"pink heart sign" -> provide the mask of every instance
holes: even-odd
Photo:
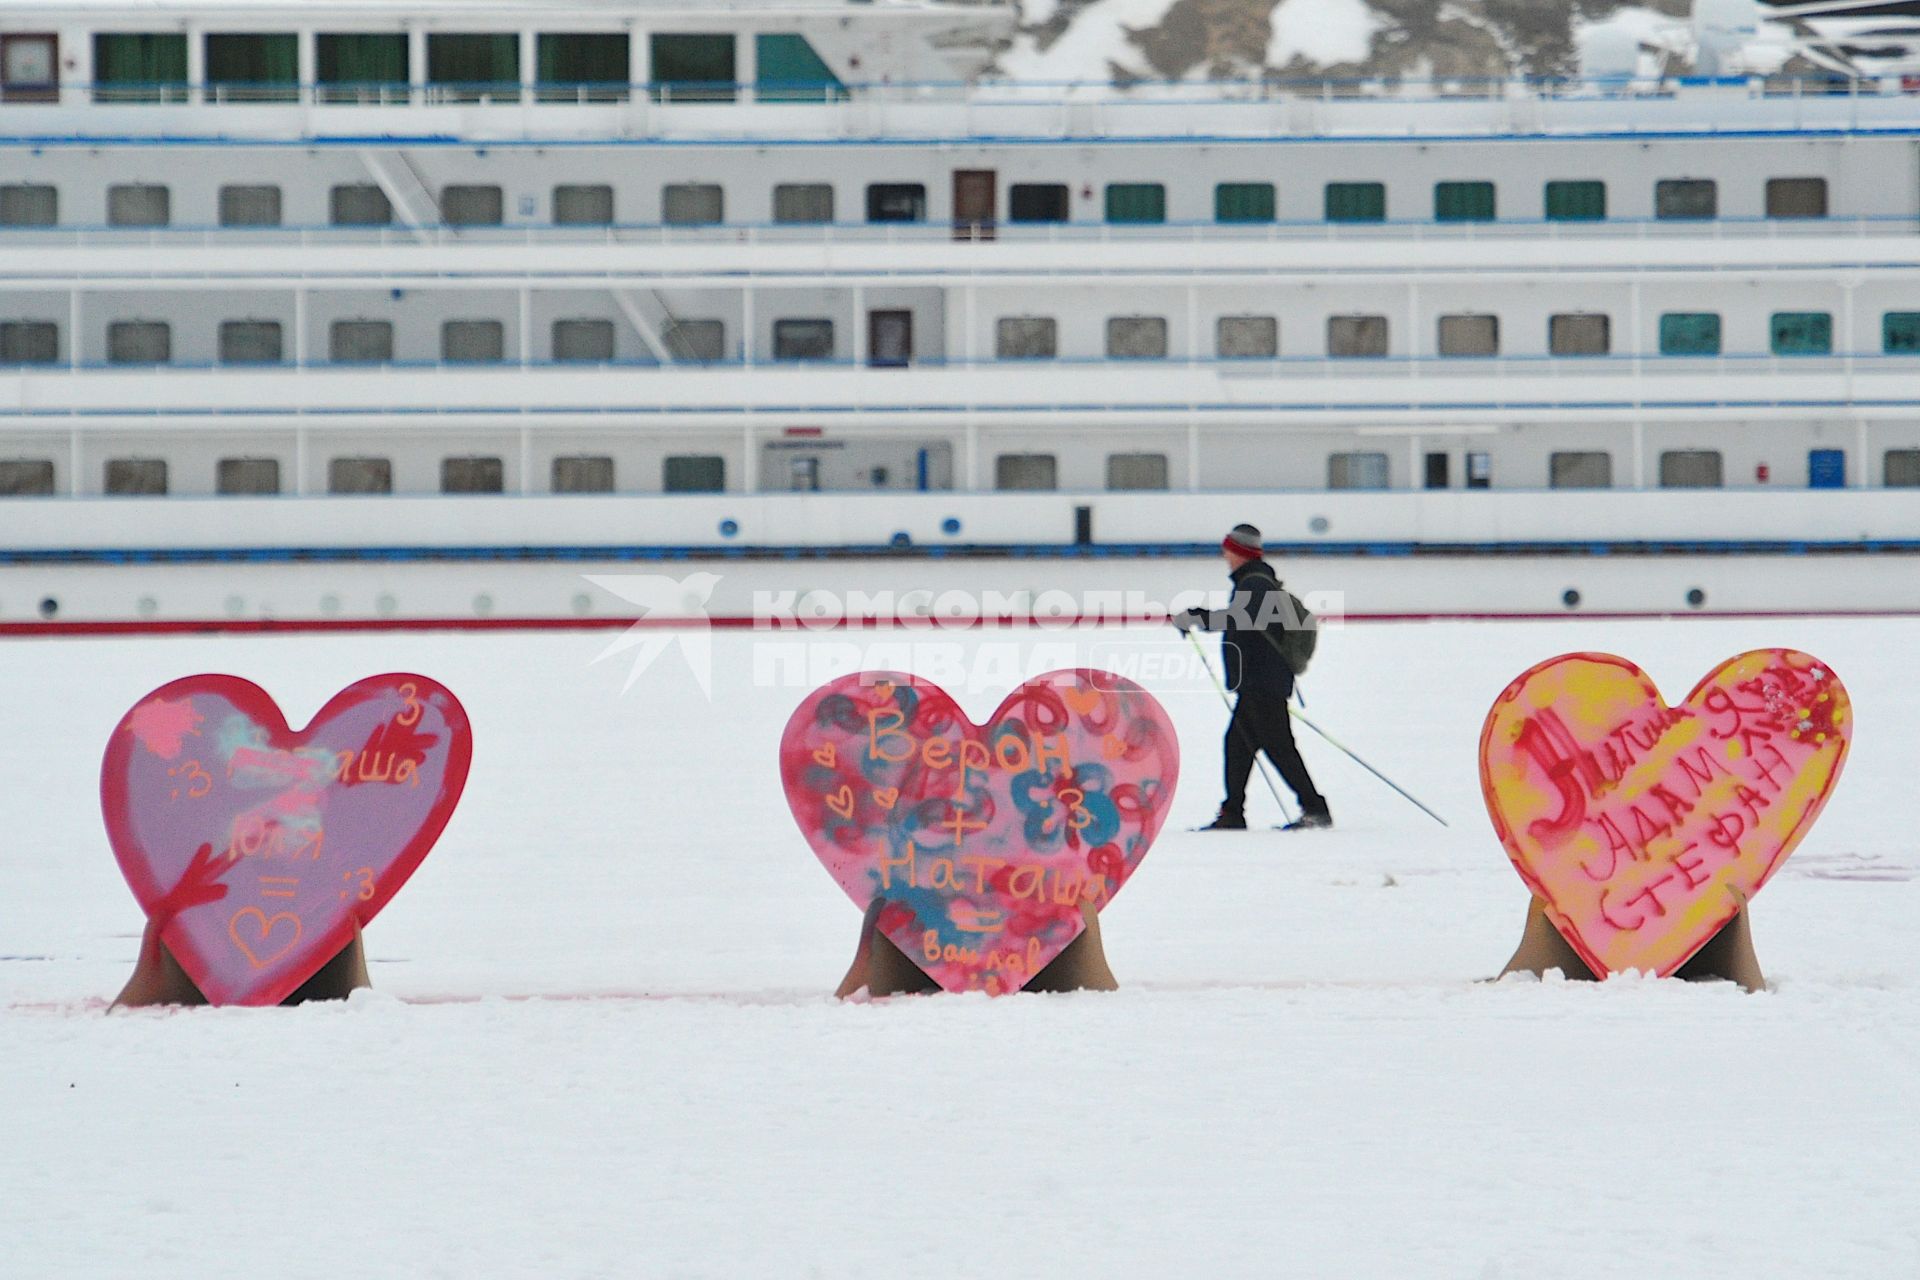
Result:
[[[426,677],[395,673],[361,680],[336,695],[302,732],[291,731],[270,694],[242,678],[211,674],[176,680],[141,699],[116,726],[103,759],[100,794],[110,842],[130,887],[172,954],[212,1004],[273,1005],[298,988],[380,912],[428,853],[457,805],[468,773],[473,742],[465,711],[449,691]]]
[[[1711,671],[1679,705],[1668,707],[1647,675],[1626,659],[1604,654],[1569,654],[1538,664],[1510,684],[1489,711],[1480,742],[1481,780],[1488,811],[1511,860],[1567,941],[1598,975],[1635,969],[1669,976],[1715,935],[1768,880],[1808,832],[1838,780],[1854,722],[1846,690],[1831,669],[1807,653],[1767,648],[1738,655]]]
[[[813,692],[794,712],[781,739],[780,766],[787,800],[808,844],[861,910],[883,897],[878,928],[946,991],[1016,992],[1085,929],[1082,902],[1100,910],[1129,879],[1165,821],[1178,780],[1178,743],[1165,711],[1144,688],[1111,673],[1082,669],[1040,675],[1011,694],[983,725],[974,725],[944,690],[907,674],[868,672],[842,677]]]

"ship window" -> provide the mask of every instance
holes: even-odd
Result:
[[[187,64],[187,40],[185,34],[94,34],[93,76],[96,102],[138,102],[185,101],[188,95]]]
[[[1000,454],[995,459],[995,483],[998,490],[1033,491],[1051,491],[1057,489],[1057,458],[1051,454]]]
[[[1662,452],[1659,464],[1659,482],[1661,487],[1684,488],[1717,488],[1722,486],[1723,459],[1718,450],[1675,450]]]
[[[166,322],[144,321],[122,321],[108,324],[108,362],[115,364],[161,364],[170,361],[170,327]]]
[[[1116,183],[1107,185],[1105,192],[1105,217],[1109,223],[1163,223],[1166,219],[1165,186],[1157,183]]]
[[[54,493],[55,473],[53,461],[44,459],[0,459],[0,497],[49,496]]]
[[[1596,356],[1608,354],[1610,348],[1610,318],[1605,314],[1582,313],[1553,314],[1549,320],[1549,349],[1551,354],[1558,356]]]
[[[1031,223],[1064,222],[1069,219],[1069,188],[1063,184],[1012,184],[1009,197],[1009,221]]]
[[[615,471],[613,458],[606,456],[579,455],[553,457],[551,471],[551,489],[557,493],[609,493],[614,491]]]
[[[393,490],[391,459],[381,457],[337,457],[330,460],[328,466],[328,493],[340,495],[361,494],[390,494]]]
[[[1499,354],[1499,324],[1497,316],[1478,314],[1441,315],[1438,321],[1438,355],[1452,357],[1489,357]]]
[[[335,362],[391,362],[394,357],[393,326],[389,321],[367,320],[343,320],[333,322],[330,327],[330,359]]]
[[[1604,451],[1565,451],[1551,453],[1549,461],[1549,487],[1557,489],[1599,489],[1612,487],[1612,456]]]
[[[783,319],[774,323],[774,359],[779,360],[831,360],[834,355],[833,322],[829,319]]]
[[[1169,489],[1169,468],[1167,455],[1161,453],[1116,453],[1107,457],[1107,488],[1112,491],[1163,491]]]
[[[1663,313],[1659,321],[1659,347],[1662,355],[1703,355],[1712,356],[1721,354],[1721,316],[1717,313]]]
[[[1771,218],[1822,218],[1828,215],[1828,193],[1826,180],[1822,178],[1777,178],[1767,180],[1765,191],[1766,215]]]
[[[1168,354],[1168,326],[1165,318],[1144,316],[1109,317],[1106,324],[1106,352],[1109,357],[1122,359],[1163,358]]]
[[[280,459],[222,459],[213,465],[213,491],[232,497],[254,493],[278,493],[280,489]]]
[[[298,99],[298,37],[291,33],[259,34],[220,33],[206,35],[204,79],[211,99],[220,102],[286,102]]]
[[[1057,322],[1051,317],[1002,317],[996,321],[996,357],[1004,359],[1047,359],[1057,357]]]
[[[1389,487],[1388,457],[1384,452],[1338,452],[1328,456],[1328,488],[1338,490],[1383,490]]]
[[[1551,221],[1572,221],[1603,220],[1606,216],[1606,190],[1604,182],[1588,180],[1571,181],[1547,181],[1544,191],[1544,217]]]
[[[1894,449],[1885,451],[1883,462],[1883,484],[1887,487],[1920,487],[1920,449]]]
[[[505,493],[507,489],[507,464],[491,457],[457,457],[457,459],[440,459],[440,492],[445,493]]]
[[[663,340],[672,358],[678,361],[701,362],[717,362],[726,358],[724,321],[716,319],[680,319],[669,324],[663,334]]]
[[[616,355],[614,326],[610,320],[590,318],[554,320],[551,333],[553,360],[610,363]]]
[[[607,185],[584,185],[564,184],[553,187],[553,222],[557,225],[611,225],[614,221],[614,198],[612,188]]]
[[[598,32],[594,33],[539,33],[536,38],[538,100],[548,102],[602,102],[623,101],[628,97],[630,77],[630,37],[627,33]]]
[[[1220,223],[1252,223],[1273,222],[1276,217],[1276,192],[1272,183],[1220,183],[1215,186],[1215,218]]]
[[[1327,327],[1328,356],[1346,358],[1366,357],[1370,358],[1385,357],[1388,353],[1388,322],[1385,316],[1373,315],[1329,316]]]
[[[1325,218],[1331,222],[1380,222],[1385,220],[1385,190],[1383,184],[1367,182],[1332,182],[1325,186]]]
[[[353,184],[332,186],[330,193],[330,221],[337,226],[385,226],[391,224],[393,212],[390,200],[380,186],[369,184]]]
[[[280,363],[283,357],[282,325],[275,321],[246,320],[221,322],[218,333],[220,359],[223,364],[265,364]]]
[[[1710,219],[1717,215],[1717,184],[1711,180],[1685,179],[1672,179],[1655,182],[1655,216],[1659,219]]]
[[[1278,320],[1271,316],[1223,316],[1218,318],[1216,328],[1216,352],[1220,358],[1272,358],[1278,355]]]
[[[1785,312],[1773,314],[1770,319],[1771,348],[1774,354],[1799,355],[1826,355],[1832,352],[1832,320],[1830,314],[1810,312]]]
[[[498,494],[504,492],[504,465],[501,458],[493,456],[457,456],[443,458],[441,466],[441,492],[448,494]]]
[[[829,184],[777,184],[773,193],[773,222],[781,224],[830,223],[834,221],[834,188]]]
[[[867,221],[872,222],[921,222],[926,218],[926,188],[920,184],[872,184],[867,189]]]
[[[1883,315],[1883,352],[1887,354],[1911,354],[1920,353],[1920,312],[1888,312]]]
[[[712,102],[733,100],[737,81],[735,39],[732,34],[657,33],[651,36],[651,64],[654,96],[663,102]]]
[[[725,475],[724,458],[714,455],[673,455],[665,458],[663,464],[663,490],[672,493],[700,493],[721,492],[725,491]]]
[[[671,184],[663,187],[662,221],[669,225],[709,225],[722,223],[724,217],[724,197],[722,187],[714,184]]]
[[[1434,215],[1437,222],[1490,221],[1495,219],[1495,189],[1493,183],[1484,181],[1443,181],[1436,184],[1434,190]]]
[[[0,37],[0,102],[58,102],[59,35],[48,33],[26,33],[12,32]]]
[[[0,187],[0,225],[19,227],[49,227],[57,224],[58,199],[56,188],[50,185],[13,184]]]
[[[409,92],[410,63],[407,37],[404,33],[322,33],[315,36],[316,74],[321,100],[369,102],[404,101]]]
[[[518,99],[520,81],[518,35],[502,33],[429,33],[427,37],[427,78],[439,101],[476,102],[488,99]]]
[[[219,217],[221,226],[279,226],[282,220],[281,203],[281,190],[278,186],[264,185],[230,185],[219,188]]]
[[[503,220],[503,192],[499,186],[485,185],[449,185],[441,188],[440,209],[443,222],[452,226],[499,226]]]
[[[842,100],[847,96],[840,81],[803,35],[796,33],[771,33],[756,35],[757,96],[760,101],[771,102],[831,101]]]
[[[499,362],[504,359],[504,327],[501,321],[483,319],[448,320],[442,324],[441,352],[443,361],[461,363],[482,363]]]
[[[59,326],[51,321],[0,321],[0,365],[49,364],[59,360]]]
[[[216,493],[227,496],[273,495],[280,493],[280,462],[273,458],[222,458],[216,464]]]
[[[122,458],[108,460],[105,465],[104,488],[107,495],[124,496],[152,496],[165,495],[168,490],[168,463],[163,459]]]
[[[128,227],[160,227],[168,225],[170,220],[170,189],[164,185],[142,184],[111,185],[108,189],[108,223],[113,226]]]

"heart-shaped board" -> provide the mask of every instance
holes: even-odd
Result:
[[[449,691],[422,675],[392,674],[363,679],[337,694],[302,732],[291,731],[272,697],[251,681],[213,673],[175,680],[141,699],[116,726],[102,762],[101,791],[105,826],[125,878],[167,947],[211,1004],[275,1005],[314,974],[387,904],[430,850],[458,803],[468,772],[473,744],[467,715]]]
[[[1710,672],[1679,705],[1668,707],[1647,674],[1625,658],[1593,653],[1566,654],[1534,666],[1505,688],[1486,717],[1480,744],[1481,782],[1488,811],[1508,854],[1561,933],[1597,975],[1637,970],[1669,976],[1716,934],[1769,879],[1811,827],[1836,783],[1848,750],[1854,720],[1846,691],[1829,667],[1807,654],[1783,648],[1741,653]]]
[[[1177,785],[1178,743],[1172,724],[1156,700],[1142,687],[1112,673],[1081,669],[1051,672],[1025,683],[977,726],[939,686],[896,672],[865,672],[836,679],[810,694],[789,719],[779,748],[782,779],[790,809],[814,852],[859,908],[884,897],[878,928],[946,991],[1016,992],[1085,929],[1081,903],[1100,910],[1131,877],[1164,822]]]

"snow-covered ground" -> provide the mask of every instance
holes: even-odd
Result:
[[[1443,830],[1313,739],[1304,748],[1341,824],[1330,834],[1187,835],[1216,805],[1221,711],[1211,693],[1167,692],[1187,755],[1172,828],[1103,919],[1120,993],[834,1003],[859,918],[795,832],[778,787],[774,744],[802,689],[751,686],[753,636],[718,635],[711,704],[670,650],[622,698],[623,665],[591,665],[604,635],[507,635],[6,642],[0,805],[0,1275],[13,1276],[1654,1276],[1909,1277],[1920,1273],[1920,857],[1912,820],[1920,699],[1911,671],[1920,621],[1693,621],[1368,626],[1328,634],[1307,683],[1312,714],[1453,821]],[[1825,816],[1753,912],[1770,993],[1637,980],[1481,984],[1516,941],[1526,896],[1490,833],[1476,789],[1475,736],[1490,699],[1528,663],[1573,648],[1634,656],[1677,698],[1718,658],[1771,643],[1801,646],[1833,664],[1859,708],[1854,755]],[[94,787],[104,735],[136,697],[174,675],[231,670],[273,690],[297,724],[352,678],[394,668],[434,674],[463,697],[478,735],[470,788],[439,848],[367,935],[375,989],[343,1005],[102,1014],[131,965],[141,921],[102,838]],[[1163,643],[1167,633],[965,634],[949,658],[1116,640]],[[982,716],[1006,688],[955,689]]]

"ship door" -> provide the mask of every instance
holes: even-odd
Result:
[[[997,174],[990,170],[958,170],[953,172],[953,239],[958,240],[990,240],[994,238],[997,201]]]
[[[1809,452],[1809,487],[1818,489],[1831,488],[1843,488],[1845,484],[1845,455],[1842,449],[1814,449]]]
[[[0,34],[0,102],[52,102],[58,99],[58,37],[53,34]]]
[[[913,313],[909,310],[874,310],[869,313],[869,335],[868,356],[870,365],[877,367],[904,367],[910,364],[913,354]]]
[[[952,486],[952,449],[950,444],[942,443],[919,448],[916,454],[916,488],[922,492],[951,490]]]
[[[816,456],[797,456],[790,459],[789,488],[791,492],[818,492],[820,488],[820,459]]]

